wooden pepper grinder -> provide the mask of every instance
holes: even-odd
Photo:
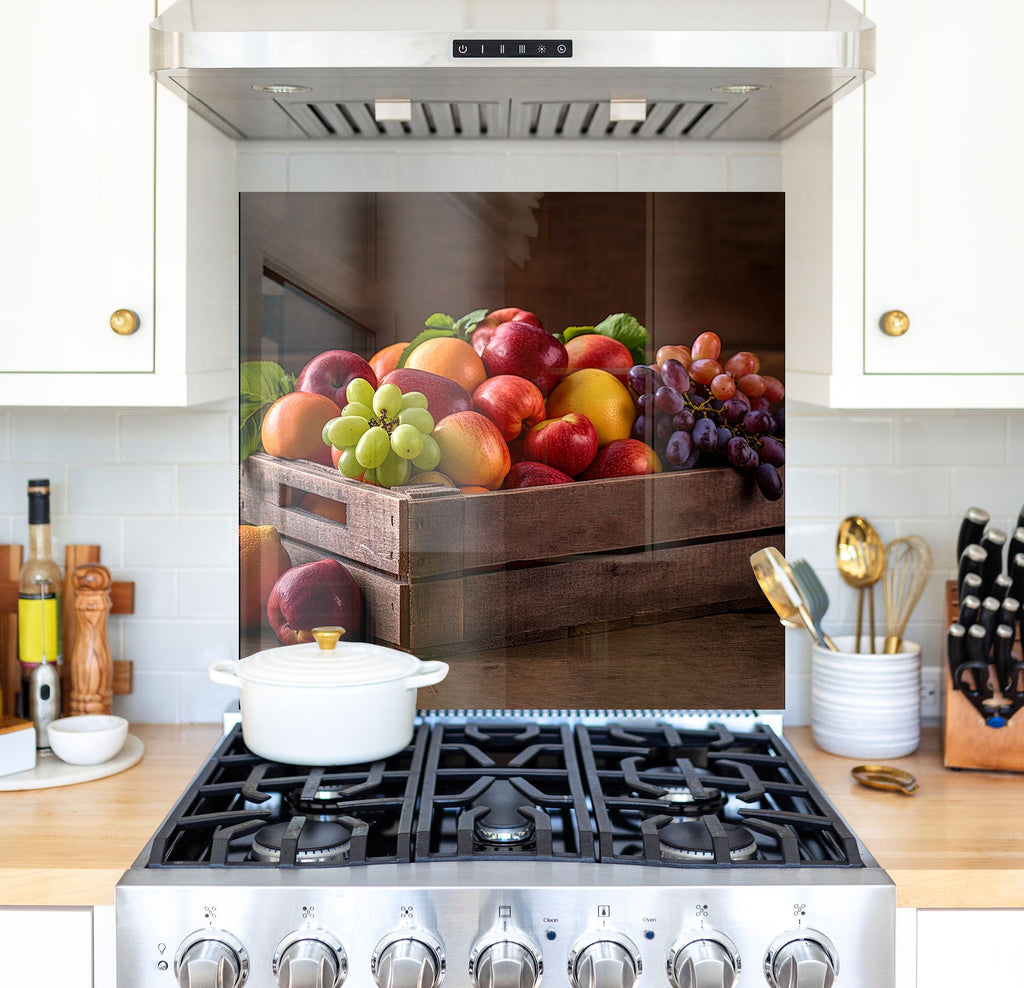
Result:
[[[70,660],[70,684],[69,709],[71,715],[88,714],[110,714],[112,710],[112,689],[113,667],[107,636],[107,619],[111,606],[111,575],[106,567],[95,562],[76,566],[72,575],[72,583],[75,593],[75,608],[77,631]]]

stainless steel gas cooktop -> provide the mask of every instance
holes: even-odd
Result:
[[[895,889],[775,730],[755,718],[673,717],[672,712],[623,712],[613,717],[566,712],[425,713],[407,749],[374,764],[304,768],[267,762],[246,749],[239,726],[228,732],[117,889],[119,985],[312,988],[462,985],[526,988],[540,983],[584,988],[629,988],[638,982],[704,988],[742,984],[827,988],[841,972],[843,985],[882,988],[892,985]]]

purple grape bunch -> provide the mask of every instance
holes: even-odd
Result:
[[[701,466],[729,466],[743,474],[751,474],[758,489],[767,500],[774,501],[782,496],[784,486],[778,469],[785,463],[784,426],[784,407],[773,408],[765,394],[750,396],[738,389],[727,399],[716,397],[711,388],[692,379],[685,365],[677,359],[671,358],[658,365],[634,365],[628,373],[628,383],[634,395],[638,414],[633,426],[632,437],[645,442],[656,450],[668,470],[679,471]]]

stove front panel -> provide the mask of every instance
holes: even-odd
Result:
[[[804,940],[833,954],[843,988],[893,988],[895,887],[878,868],[844,872],[842,885],[819,871],[704,869],[686,872],[552,863],[510,869],[494,862],[456,862],[437,865],[318,870],[314,880],[293,870],[230,876],[195,870],[174,873],[172,885],[153,881],[171,876],[135,871],[117,889],[119,984],[144,988],[177,985],[176,968],[183,962],[183,946],[213,939],[243,949],[249,988],[275,988],[285,948],[304,939],[328,945],[347,971],[345,986],[374,988],[390,953],[404,946],[403,957],[433,955],[436,974],[451,986],[475,985],[490,947],[536,966],[546,988],[579,988],[575,980],[596,951],[619,955],[635,966],[644,986],[669,986],[672,963],[696,941],[714,941],[733,957],[746,985],[773,984],[763,970],[788,944]]]

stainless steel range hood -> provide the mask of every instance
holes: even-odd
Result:
[[[601,139],[606,138],[779,140],[794,132],[874,74],[874,24],[842,0],[404,0],[178,0],[151,25],[151,70],[155,77],[226,133],[238,139]]]

